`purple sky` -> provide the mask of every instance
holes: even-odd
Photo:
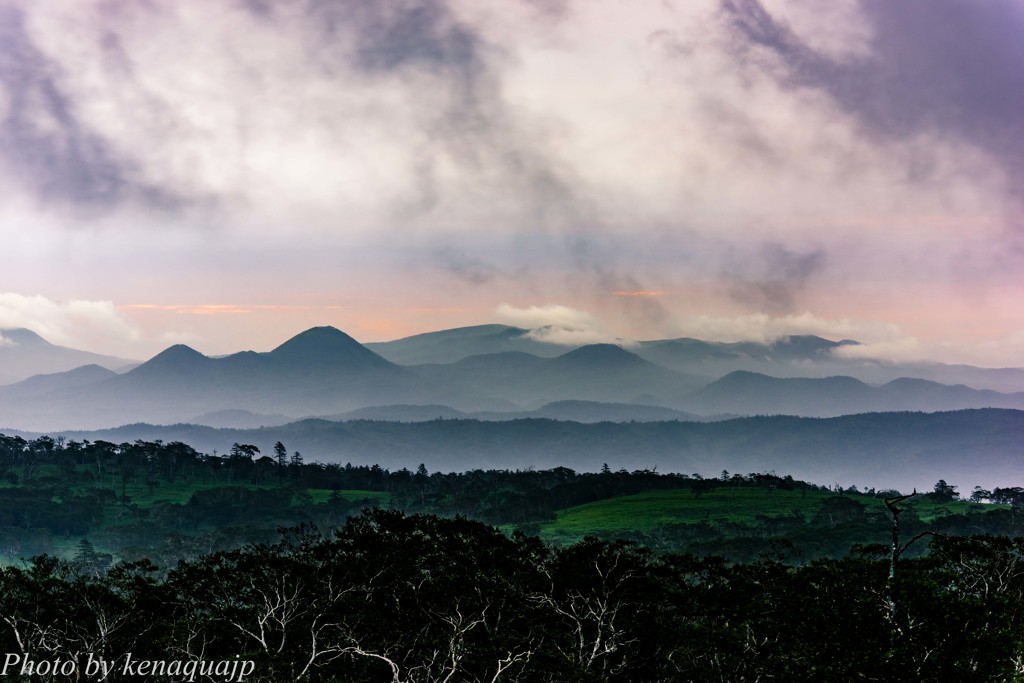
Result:
[[[684,336],[729,340],[807,333],[868,342],[859,352],[880,357],[1024,366],[1024,8],[1020,0],[697,0],[633,3],[609,0],[373,0],[242,1],[0,0],[0,224],[5,265],[0,273],[0,327],[29,327],[57,343],[140,359],[178,341],[210,354],[268,348],[311,325],[332,324],[367,342],[484,321],[551,327],[548,337],[568,342]]]

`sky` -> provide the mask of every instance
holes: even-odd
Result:
[[[334,325],[365,343],[458,326],[496,322],[544,328],[545,339],[567,343],[691,336],[726,341],[810,334],[864,342],[843,352],[875,358],[1024,366],[1024,9],[1020,0],[507,0],[222,0],[0,0],[0,328],[28,327],[55,343],[141,360],[176,342],[210,354],[269,349],[311,325]]]

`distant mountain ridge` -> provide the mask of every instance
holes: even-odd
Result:
[[[596,344],[576,348],[550,358],[544,358],[521,352],[512,351],[471,356],[449,364],[430,364],[410,366],[410,370],[430,381],[443,383],[469,391],[481,392],[512,402],[513,406],[502,410],[535,409],[557,400],[576,400],[612,403],[653,403],[693,391],[707,383],[708,379],[688,375],[655,365],[616,345]]]
[[[309,329],[291,338],[269,352],[268,357],[279,363],[293,368],[318,369],[325,367],[365,370],[367,368],[394,370],[396,366],[340,330],[329,326],[322,326]]]
[[[1024,409],[1024,392],[1008,394],[987,390],[978,390],[962,385],[951,386],[914,378],[898,378],[879,387],[873,387],[852,377],[804,378],[777,378],[746,371],[735,371],[701,389],[682,401],[682,405],[692,410],[733,413],[751,415],[797,415],[811,417],[831,417],[858,413],[911,410],[933,412],[977,408],[997,408]]]
[[[645,422],[683,420],[700,421],[707,419],[696,415],[662,407],[637,404],[610,403],[578,400],[562,400],[549,403],[537,409],[528,411],[492,411],[462,412],[445,405],[396,405],[374,406],[336,415],[320,416],[324,419],[335,421],[374,420],[404,422],[417,422],[444,419],[470,419],[486,421],[506,421],[535,418],[590,423],[606,421],[611,422],[641,421]],[[198,424],[207,424],[199,420]]]
[[[276,427],[253,429],[218,429],[188,425],[159,426],[135,424],[108,430],[50,432],[50,436],[121,443],[142,439],[186,442],[203,452],[226,452],[233,442],[254,444],[268,453],[278,440],[312,460],[412,469],[422,461],[430,471],[567,467],[582,471],[597,471],[604,465],[632,470],[654,468],[661,472],[699,472],[712,477],[725,468],[731,472],[787,472],[800,479],[889,488],[928,490],[940,477],[968,492],[974,484],[989,488],[1018,480],[1024,460],[1019,444],[1024,443],[1024,411],[983,409],[936,413],[871,413],[823,419],[792,417],[752,417],[713,422],[640,422],[584,424],[535,418],[495,422],[461,419],[407,422],[303,420]]]
[[[366,404],[389,402],[396,396],[411,402],[428,398],[433,393],[413,374],[377,356],[344,333],[332,328],[315,328],[299,334],[268,353],[243,352],[212,359],[181,343],[170,347],[130,371],[89,384],[68,387],[49,393],[35,402],[13,401],[11,393],[0,387],[0,415],[11,424],[51,424],[64,418],[66,424],[100,425],[140,421],[174,422],[217,410],[243,410],[255,413],[289,413],[301,415],[356,408]]]
[[[536,356],[549,357],[566,352],[566,348],[533,339],[530,335],[530,330],[500,324],[487,324],[426,333],[388,342],[367,343],[366,347],[395,363],[403,365],[432,364],[449,364],[470,356],[515,351],[525,352]]]
[[[910,362],[900,363],[840,356],[841,349],[859,347],[859,342],[848,339],[834,341],[813,335],[791,335],[769,342],[718,342],[687,338],[642,341],[626,345],[629,351],[650,362],[685,374],[715,379],[736,370],[745,370],[782,378],[798,377],[821,378],[846,375],[870,384],[882,384],[901,377],[914,377],[946,384],[964,384],[974,388],[1008,392],[1024,391],[1024,368],[984,368],[928,362]],[[484,325],[427,333],[387,342],[379,342],[366,345],[384,357],[399,364],[449,364],[472,356],[510,351],[524,351],[539,357],[554,357],[580,347],[542,341],[525,329],[501,325]]]
[[[29,378],[35,375],[65,372],[86,365],[94,365],[114,371],[118,371],[134,364],[136,361],[82,351],[53,344],[31,330],[20,328],[0,329],[0,385],[9,385]]]
[[[133,422],[170,423],[201,419],[218,426],[254,426],[313,416],[380,416],[384,419],[475,416],[501,420],[519,417],[546,417],[577,421],[707,419],[730,415],[786,414],[817,417],[884,411],[937,411],[991,407],[1024,409],[1024,392],[999,392],[988,388],[937,382],[927,372],[869,382],[862,375],[919,367],[875,364],[835,356],[837,349],[857,344],[850,340],[832,341],[812,336],[790,337],[769,344],[708,342],[686,339],[565,347],[539,341],[520,328],[492,325],[448,330],[372,346],[385,352],[413,357],[458,357],[452,362],[398,365],[334,327],[316,327],[299,333],[268,352],[244,351],[213,359],[186,345],[176,344],[120,375],[93,364],[63,373],[52,373],[0,388],[0,428],[40,429],[97,428]],[[991,377],[1011,385],[1019,370],[991,371],[963,366],[926,366],[932,373]],[[53,347],[28,332],[13,337],[5,348]],[[522,350],[541,347],[546,356]],[[834,369],[860,372],[827,374]]]

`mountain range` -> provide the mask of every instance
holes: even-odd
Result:
[[[785,336],[769,343],[747,342],[717,342],[688,338],[642,341],[622,344],[623,348],[653,364],[711,381],[739,369],[780,378],[850,376],[869,384],[882,384],[904,377],[919,378],[945,384],[963,384],[974,388],[1008,392],[1024,391],[1024,368],[985,368],[929,362],[908,362],[900,363],[843,355],[861,345],[855,340],[834,341],[811,335]],[[366,346],[388,360],[403,365],[432,364],[449,364],[471,356],[516,351],[542,357],[554,357],[578,347],[566,346],[545,341],[544,330],[532,330],[502,325],[482,325],[428,333],[388,342],[370,343]]]
[[[492,421],[537,418],[592,422],[722,419],[729,416],[784,414],[817,418],[880,411],[943,411],[986,407],[1024,409],[1024,371],[929,364],[892,364],[848,358],[840,350],[858,344],[851,340],[832,341],[812,336],[788,337],[769,344],[711,342],[683,339],[567,347],[545,342],[543,334],[501,325],[485,325],[425,334],[389,342],[364,345],[334,327],[316,327],[301,333],[268,352],[245,351],[213,359],[185,345],[175,345],[134,367],[116,359],[54,346],[29,331],[4,331],[0,357],[33,359],[48,372],[0,387],[0,427],[30,430],[97,429],[135,422],[162,424],[188,422],[235,428],[272,426],[310,417],[409,421],[467,418]],[[85,362],[62,372],[53,369],[76,358]]]
[[[0,329],[0,386],[20,381],[39,374],[53,374],[67,371],[87,365],[94,365],[114,371],[122,371],[134,365],[134,361],[77,350],[53,344],[34,332],[27,329]]]
[[[941,477],[968,495],[972,487],[1009,486],[1019,482],[1021,469],[1020,443],[1024,442],[1024,411],[984,409],[936,413],[871,413],[823,419],[782,416],[738,418],[714,422],[603,422],[590,424],[548,419],[521,419],[493,422],[471,419],[436,419],[420,422],[302,420],[279,426],[253,429],[225,429],[183,424],[166,426],[135,424],[105,430],[50,433],[71,440],[105,440],[116,444],[138,440],[182,441],[206,453],[226,453],[233,443],[253,444],[268,455],[279,440],[291,451],[300,451],[308,461],[414,469],[423,462],[430,471],[464,471],[480,468],[514,469],[568,467],[581,471],[597,471],[605,464],[614,469],[646,469],[717,476],[724,468],[734,473],[773,472],[830,485],[927,490]]]

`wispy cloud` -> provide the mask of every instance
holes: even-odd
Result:
[[[598,343],[622,341],[609,333],[601,322],[588,312],[557,304],[519,308],[506,304],[501,304],[495,312],[499,321],[529,330],[528,336],[539,341],[570,346]]]
[[[54,301],[42,296],[28,296],[16,293],[0,292],[0,329],[27,328],[56,344],[88,344],[107,337],[136,340],[140,337],[140,331],[119,312],[111,301],[78,300]]]
[[[825,255],[822,249],[799,252],[790,250],[777,243],[769,243],[764,245],[751,256],[743,258],[735,256],[728,261],[723,271],[723,280],[731,297],[739,302],[769,314],[790,313],[797,304],[799,296],[812,278],[825,266]]]
[[[902,339],[903,333],[892,324],[846,319],[826,319],[807,312],[778,316],[760,313],[730,317],[688,316],[675,321],[675,328],[679,334],[705,339],[728,341],[754,341],[768,343],[790,335],[814,335],[835,340],[849,339],[861,342],[879,343]]]
[[[644,290],[616,290],[610,293],[616,296],[623,297],[656,297],[660,296],[664,293],[660,291]]]

